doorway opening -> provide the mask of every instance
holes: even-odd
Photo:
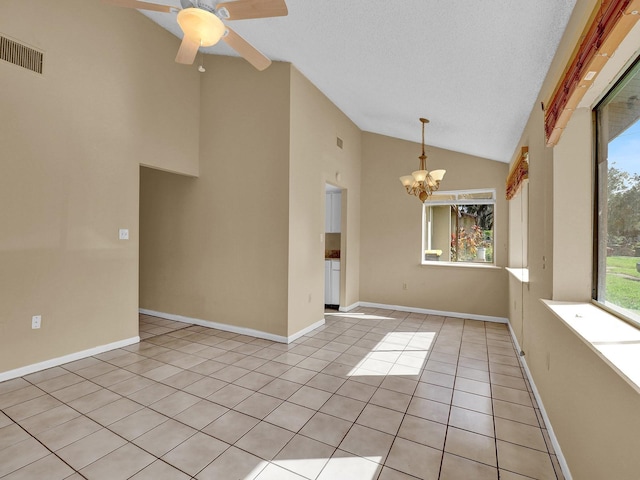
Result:
[[[326,183],[325,188],[325,236],[324,265],[324,297],[325,309],[334,310],[339,310],[344,289],[344,277],[343,273],[344,259],[344,239],[343,226],[345,225],[343,211],[344,213],[345,196],[342,188]]]

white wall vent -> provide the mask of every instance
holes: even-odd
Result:
[[[42,74],[43,70],[43,65],[44,53],[39,51],[10,39],[4,36],[0,35],[0,59],[27,69],[37,73]]]

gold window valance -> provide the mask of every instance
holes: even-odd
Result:
[[[595,10],[581,37],[581,41],[576,50],[553,94],[545,109],[545,131],[547,146],[552,146],[556,145],[573,112],[608,60],[614,53],[629,32],[640,19],[640,0],[601,0]]]
[[[524,145],[521,149],[521,155],[515,162],[513,167],[507,178],[506,187],[506,196],[507,200],[511,200],[516,195],[522,184],[528,177],[529,166],[528,159],[528,147]]]

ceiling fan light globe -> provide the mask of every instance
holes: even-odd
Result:
[[[186,8],[179,12],[177,18],[178,23],[185,36],[205,47],[215,45],[222,37],[225,31],[225,27],[222,21],[213,13],[197,8]]]

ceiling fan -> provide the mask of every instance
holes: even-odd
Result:
[[[260,52],[243,38],[226,25],[222,20],[237,20],[285,16],[289,13],[284,0],[237,0],[218,3],[213,6],[208,5],[202,0],[180,0],[181,8],[135,0],[103,0],[104,2],[118,6],[167,13],[178,11],[177,21],[184,34],[175,61],[182,64],[192,64],[200,47],[205,47],[214,45],[221,39],[238,53],[257,69],[261,71],[267,68],[272,61]]]

